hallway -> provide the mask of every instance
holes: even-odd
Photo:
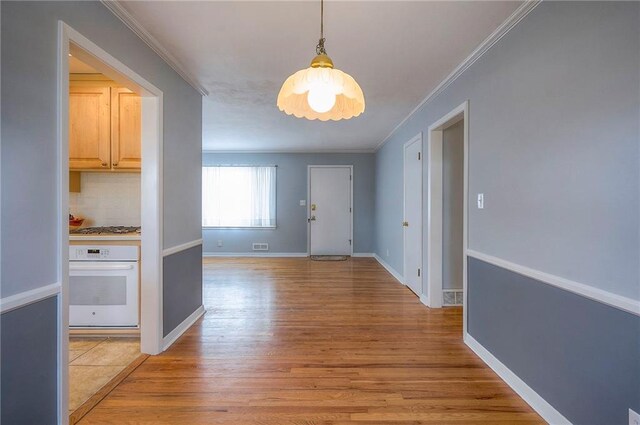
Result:
[[[356,258],[341,262],[315,262],[302,258],[278,259],[210,259],[204,259],[204,302],[208,312],[166,352],[146,360],[83,419],[80,424],[112,423],[163,424],[337,424],[341,423],[524,424],[541,424],[542,419],[462,343],[462,310],[458,308],[429,310],[406,288],[401,285],[372,258]]]

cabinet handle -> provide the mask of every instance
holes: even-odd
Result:
[[[105,162],[103,162],[102,165],[102,167],[107,167],[108,164]]]
[[[113,163],[113,167],[116,167],[118,164],[119,163]]]

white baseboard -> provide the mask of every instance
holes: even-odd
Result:
[[[354,253],[350,256],[352,257],[357,258],[372,258],[376,255],[373,253]]]
[[[381,265],[400,283],[404,285],[404,279],[402,275],[381,259],[381,257],[374,253],[374,257],[378,262]]]
[[[163,351],[167,350],[176,340],[198,320],[205,312],[204,306],[202,305],[199,307],[164,338],[163,339]]]
[[[486,364],[506,383],[548,423],[554,425],[571,425],[571,422],[568,420],[559,412],[538,394],[513,372],[470,335],[465,333],[464,340],[465,344],[474,351],[477,356]]]
[[[222,252],[205,252],[202,257],[237,257],[241,258],[252,257],[269,257],[292,258],[297,258],[308,257],[308,253],[284,253],[262,252],[238,252],[234,253]]]
[[[428,307],[430,307],[429,305],[427,296],[425,294],[421,294],[419,297],[420,302],[424,305]]]

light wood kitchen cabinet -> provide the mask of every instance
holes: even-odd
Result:
[[[111,104],[110,87],[102,83],[86,82],[82,84],[70,85],[69,104],[69,169],[79,169],[92,170],[109,169],[111,154],[111,138],[110,119]]]
[[[139,171],[141,167],[141,106],[140,97],[128,89],[117,86],[114,82],[101,80],[91,81],[84,80],[75,81],[70,81],[69,110],[69,169],[76,171]]]
[[[116,169],[141,169],[141,106],[140,97],[126,88],[111,88],[111,121],[112,125],[111,136],[111,151],[112,167]]]

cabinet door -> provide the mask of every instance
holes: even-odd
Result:
[[[110,169],[110,139],[110,87],[104,83],[90,83],[86,82],[82,84],[71,83],[69,97],[69,169]]]
[[[112,127],[112,145],[111,149],[112,167],[115,169],[141,169],[141,99],[138,95],[125,88],[112,88],[111,94],[112,100],[111,117]]]

